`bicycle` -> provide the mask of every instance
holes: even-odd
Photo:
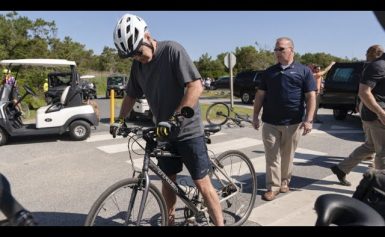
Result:
[[[153,171],[156,176],[170,187],[185,205],[183,214],[186,225],[213,224],[208,214],[208,210],[199,191],[194,186],[185,186],[172,181],[167,176],[150,158],[177,157],[179,156],[171,152],[168,143],[158,145],[156,139],[155,128],[132,127],[130,128],[122,128],[117,132],[124,137],[129,137],[128,142],[129,155],[134,172],[132,178],[125,179],[117,182],[104,191],[93,205],[84,224],[88,226],[101,225],[106,226],[111,225],[142,226],[168,226],[168,216],[165,202],[160,190],[150,181],[149,170]],[[242,225],[248,218],[253,208],[255,202],[257,185],[256,175],[252,163],[246,155],[239,151],[232,150],[221,154],[217,157],[211,156],[212,169],[209,174],[213,185],[217,191],[223,211],[225,225]],[[135,169],[131,153],[133,149],[133,144],[138,144],[145,151],[141,170]],[[220,131],[220,126],[210,126],[205,128],[206,143],[211,143],[210,135]],[[140,137],[146,142],[145,148],[138,143]]]
[[[226,104],[222,102],[216,102],[209,106],[206,113],[206,119],[209,124],[214,125],[225,125],[230,119],[233,123],[233,124],[239,127],[244,127],[244,123],[243,125],[242,122],[247,122],[251,124],[252,124],[252,120],[251,120],[249,115],[240,115],[239,113],[235,112],[233,108],[231,108]],[[228,127],[231,127],[232,123],[228,123]]]

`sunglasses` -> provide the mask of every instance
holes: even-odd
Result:
[[[139,51],[140,50],[138,50],[134,52],[133,52],[132,56],[135,57],[135,56],[140,57],[143,55],[143,49]]]
[[[284,51],[286,48],[282,47],[277,47],[279,48],[274,48],[274,51],[277,52],[279,51],[280,52]]]
[[[135,56],[139,57],[143,55],[143,50],[142,46],[146,46],[152,49],[152,50],[154,49],[152,45],[145,42],[142,42],[140,46],[139,45],[138,49],[142,48],[142,50],[138,51],[140,50],[138,50],[134,52],[133,52],[132,56],[134,57]]]

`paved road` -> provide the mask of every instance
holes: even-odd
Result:
[[[87,141],[73,142],[66,136],[51,136],[14,139],[7,145],[0,148],[0,163],[1,171],[10,179],[15,196],[34,213],[41,225],[77,226],[83,224],[86,216],[92,204],[104,190],[118,180],[129,177],[133,172],[127,154],[127,141],[122,138],[112,139],[108,133],[108,107],[104,103],[108,104],[108,100],[100,100],[100,106],[106,110],[102,113],[102,122]],[[258,196],[252,213],[246,225],[274,225],[283,226],[314,225],[316,217],[313,208],[315,198],[324,193],[336,193],[351,196],[363,173],[367,169],[368,163],[364,163],[357,167],[348,177],[354,185],[349,188],[338,185],[337,181],[328,168],[343,159],[357,146],[363,141],[363,135],[358,117],[350,117],[344,121],[335,121],[332,116],[331,111],[320,109],[320,117],[325,123],[315,124],[315,128],[310,135],[302,137],[294,161],[294,172],[290,192],[286,194],[280,194],[276,200],[269,202],[261,200],[260,195],[265,191],[264,174],[265,170],[264,151],[261,139],[261,132],[248,127],[242,128],[231,128],[223,127],[222,131],[212,139],[214,144],[209,145],[209,149],[219,153],[229,149],[239,149],[251,158],[257,172],[258,188]],[[178,204],[179,213],[183,211],[183,206]],[[140,160],[140,155],[135,157]],[[141,123],[148,126],[148,123]]]

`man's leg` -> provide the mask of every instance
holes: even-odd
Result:
[[[168,220],[168,225],[174,225],[175,223],[175,209],[176,199],[176,195],[172,189],[163,181],[162,182],[162,194],[165,200],[167,206]],[[172,175],[168,175],[168,176],[171,180],[175,182],[176,180],[176,174]]]
[[[376,155],[375,156],[375,164],[374,168],[380,170],[385,169],[385,135],[384,137],[385,131],[385,127],[382,123],[377,120],[376,121],[370,122],[364,122],[367,123],[369,132],[368,133],[368,137],[370,137],[371,138],[373,142]]]
[[[205,202],[207,203],[208,210],[210,215],[213,220],[215,225],[220,226],[224,225],[223,218],[222,209],[219,202],[219,198],[214,188],[208,175],[208,173],[211,168],[211,163],[207,152],[207,148],[204,137],[203,136],[194,138],[184,141],[178,142],[177,148],[179,153],[183,156],[183,161],[189,172],[195,184],[200,192],[201,192]]]
[[[209,213],[214,222],[215,226],[223,226],[224,224],[222,209],[220,204],[218,195],[217,195],[216,191],[212,185],[211,181],[208,175],[207,175],[203,178],[198,180],[194,180],[194,182],[200,192],[201,192],[205,202],[207,205]]]
[[[289,191],[289,184],[291,179],[293,166],[293,160],[296,149],[301,135],[300,124],[293,124],[295,125],[284,126],[282,132],[282,136],[280,149],[281,161],[281,189],[280,191],[285,193]]]
[[[281,140],[282,135],[279,126],[275,126],[264,122],[262,129],[262,137],[264,145],[265,150],[266,168],[266,186],[267,192],[263,196],[264,200],[270,201],[274,199],[279,192],[281,185],[281,158],[279,152]]]

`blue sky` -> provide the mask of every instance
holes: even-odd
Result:
[[[136,14],[145,19],[154,38],[158,40],[175,40],[183,45],[193,60],[198,60],[202,54],[207,53],[214,58],[220,53],[234,51],[236,47],[253,45],[261,48],[271,50],[274,46],[276,37],[287,36],[293,39],[295,44],[295,50],[301,54],[308,52],[314,53],[319,52],[324,52],[340,57],[364,59],[366,50],[370,45],[377,44],[385,46],[385,33],[371,11],[18,11],[19,15],[26,16],[31,19],[41,18],[47,21],[55,21],[58,28],[58,37],[62,39],[66,36],[70,36],[73,40],[85,45],[87,49],[92,49],[95,54],[100,54],[105,46],[113,47],[112,32],[118,19],[126,12]]]

